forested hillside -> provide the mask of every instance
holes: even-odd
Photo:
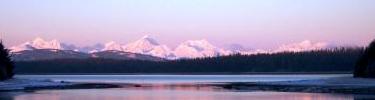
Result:
[[[216,57],[192,59],[185,59],[166,61],[150,61],[128,60],[98,59],[62,59],[38,61],[24,61],[16,62],[17,67],[15,72],[22,73],[205,73],[226,72],[230,73],[249,72],[352,72],[358,57],[364,52],[364,48],[336,48],[338,49],[321,50],[317,51],[295,52],[287,52],[267,54],[245,55],[235,55]]]

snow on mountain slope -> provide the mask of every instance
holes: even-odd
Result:
[[[173,53],[173,52],[170,48],[165,45],[161,45],[154,47],[154,49],[148,53],[154,56],[159,57],[170,59],[175,59],[176,57]]]
[[[146,36],[142,37],[142,38],[138,40],[128,44],[124,47],[126,51],[140,53],[144,53],[152,51],[156,46],[159,46],[159,43],[155,40],[149,37],[149,36]]]
[[[275,52],[295,52],[308,51],[315,50],[324,49],[328,47],[328,43],[322,42],[313,42],[309,40],[304,40],[306,41],[303,41],[299,43],[284,44],[274,51]]]
[[[307,40],[303,41],[299,43],[294,43],[282,45],[278,48],[274,50],[251,49],[247,49],[240,45],[236,44],[232,45],[228,49],[223,49],[215,46],[210,43],[206,40],[192,40],[186,41],[182,43],[174,49],[171,49],[167,46],[159,43],[154,39],[146,35],[138,40],[124,45],[112,41],[105,44],[98,44],[93,46],[79,47],[73,45],[62,43],[56,40],[47,41],[41,38],[37,38],[30,42],[27,42],[20,45],[11,47],[11,52],[18,52],[26,50],[50,49],[57,50],[72,50],[77,52],[90,53],[100,52],[107,51],[118,51],[125,52],[134,53],[153,56],[168,59],[189,58],[210,57],[226,55],[237,53],[248,55],[254,54],[265,53],[291,52],[297,52],[315,50],[330,48],[329,47],[328,43],[322,42],[314,42]]]
[[[128,44],[124,46],[123,47],[124,51],[127,52],[137,53],[150,55],[165,58],[173,58],[174,56],[169,48],[165,45],[160,45],[156,40],[152,38],[147,35],[138,40]]]
[[[179,58],[189,58],[206,57],[211,57],[223,55],[227,55],[231,53],[232,52],[216,47],[210,43],[206,40],[190,40],[181,44],[174,50],[174,54]]]
[[[124,49],[122,45],[113,41],[109,42],[105,44],[103,49],[99,51],[115,50],[118,51],[124,51]]]
[[[82,52],[87,53],[91,53],[98,52],[104,49],[105,47],[105,45],[103,44],[97,43],[99,44],[97,44],[90,46],[79,47],[79,51]]]
[[[324,42],[313,42],[309,40],[305,40],[297,43],[293,43],[287,44],[282,45],[276,49],[272,50],[266,50],[258,49],[256,50],[242,51],[241,54],[249,55],[253,54],[270,53],[290,52],[299,52],[308,51],[317,50],[333,48],[334,47],[330,47],[330,45],[328,43]]]
[[[273,53],[268,50],[258,49],[254,50],[244,51],[238,52],[243,55],[249,55],[260,54]]]
[[[17,52],[26,50],[43,49],[59,49],[59,50],[63,49],[63,47],[61,43],[59,41],[55,40],[47,41],[43,39],[38,37],[39,38],[37,38],[30,42],[27,42],[17,46],[14,46],[10,48],[11,52]]]

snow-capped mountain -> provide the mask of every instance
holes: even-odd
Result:
[[[243,47],[239,45],[232,45],[228,48],[234,53],[239,53],[245,55],[259,54],[270,53],[288,52],[299,52],[308,51],[324,49],[334,48],[335,47],[325,42],[313,42],[309,40],[304,40],[304,41],[296,43],[294,43],[286,44],[282,45],[276,49],[272,50],[256,49],[243,49]]]
[[[217,47],[213,45],[206,40],[202,39],[204,40],[190,40],[183,43],[178,46],[174,51],[174,53],[177,57],[182,58],[189,58],[206,57],[211,57],[223,55],[227,55],[233,53],[230,51],[228,51]]]
[[[106,51],[111,50],[120,51],[124,51],[124,49],[122,45],[116,42],[112,41],[110,42],[109,42],[105,44],[104,43],[104,48],[101,50],[99,51]]]
[[[104,45],[103,49],[97,50],[92,50],[91,54],[92,53],[94,52],[105,51],[118,51],[134,53],[149,55],[155,56],[158,57],[171,59],[175,58],[175,57],[171,49],[165,45],[161,45],[154,39],[146,35],[138,40],[124,45],[113,41],[109,42],[105,44]]]
[[[303,41],[299,43],[284,44],[274,51],[275,52],[296,52],[307,51],[323,49],[328,48],[328,43],[322,42],[313,42],[309,40],[304,40],[306,41]]]
[[[30,42],[27,42],[17,46],[14,46],[10,48],[11,52],[17,52],[26,50],[43,49],[57,49],[61,50],[64,49],[61,43],[55,39],[50,41],[47,41],[43,39],[38,37],[39,38],[37,38]]]
[[[130,43],[124,46],[123,47],[124,50],[122,51],[128,52],[144,54],[151,55],[158,57],[167,58],[173,58],[175,57],[170,48],[165,45],[163,45],[159,44],[156,40],[152,38],[147,35],[138,40]]]
[[[97,44],[93,46],[79,47],[72,44],[70,44],[62,43],[55,39],[49,41],[39,37],[38,37],[33,40],[16,46],[15,46],[8,48],[12,51],[10,52],[18,52],[28,50],[46,49],[64,50],[71,50],[80,52],[89,53],[96,52],[101,50],[105,47],[101,44]]]
[[[166,59],[193,58],[206,57],[212,57],[233,54],[237,53],[249,55],[250,54],[268,53],[289,52],[297,52],[315,50],[324,49],[329,47],[328,43],[322,42],[314,42],[307,40],[303,41],[299,43],[294,43],[282,45],[278,48],[274,50],[250,49],[245,48],[242,46],[237,44],[233,45],[226,49],[220,48],[213,45],[204,39],[200,40],[189,40],[184,42],[179,45],[174,49],[171,49],[167,46],[159,43],[159,42],[147,35],[138,40],[127,44],[123,44],[112,41],[104,44],[97,44],[92,46],[80,47],[73,45],[69,44],[61,43],[57,40],[47,41],[41,38],[37,38],[32,41],[24,43],[20,45],[11,47],[11,52],[19,52],[27,50],[52,49],[50,50],[69,50],[77,52],[80,52],[88,54],[93,54],[97,52],[112,51],[118,51],[122,52],[139,54],[153,56]]]

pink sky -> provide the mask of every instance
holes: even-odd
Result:
[[[339,45],[365,45],[375,38],[375,0],[233,0],[122,0],[76,0],[72,1],[66,0],[29,0],[25,1],[7,0],[2,0],[0,4],[0,33],[6,45],[16,45],[31,40],[36,37],[41,37],[49,39],[56,39],[73,44],[84,45],[89,45],[111,41],[117,41],[122,43],[126,43],[136,40],[144,35],[149,34],[163,44],[171,45],[173,47],[186,40],[206,39],[218,46],[225,46],[234,43],[243,45],[252,48],[273,48],[283,44],[298,42],[305,40],[333,43]]]

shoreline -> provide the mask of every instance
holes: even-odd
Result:
[[[308,80],[290,81],[268,82],[221,82],[203,83],[199,83],[185,84],[185,85],[198,86],[213,86],[232,91],[244,92],[261,91],[284,92],[293,92],[316,93],[327,93],[350,94],[375,94],[375,79],[356,78],[348,77],[339,77],[335,78],[318,79]],[[42,80],[20,79],[13,79],[9,80],[0,82],[0,92],[28,91],[47,90],[75,89],[92,89],[115,88],[142,87],[148,87],[156,84],[148,84],[118,83],[99,83],[101,82],[92,83],[84,82],[86,83],[72,82],[65,82],[63,81],[59,82],[48,80]],[[165,84],[163,85],[178,86],[185,86],[180,84]]]
[[[342,77],[338,78],[334,78],[322,79],[310,80],[292,81],[270,82],[245,82],[227,83],[216,85],[216,86],[224,88],[230,90],[245,92],[258,91],[264,91],[285,92],[295,92],[316,93],[329,93],[350,94],[369,94],[374,95],[375,93],[375,79],[356,78],[348,77]]]
[[[64,89],[91,89],[110,88],[119,88],[122,86],[113,84],[97,83],[82,83],[68,82],[60,81],[62,82],[57,82],[49,80],[41,80],[23,79],[9,79],[11,80],[1,81],[0,84],[0,92],[5,92],[24,91],[33,91],[40,90],[59,89],[57,90]]]
[[[233,73],[229,72],[212,72],[210,73],[204,72],[200,73],[26,73],[16,74],[19,75],[291,75],[289,74],[298,75],[310,75],[319,74],[317,75],[326,74],[352,74],[352,72],[237,72]]]

